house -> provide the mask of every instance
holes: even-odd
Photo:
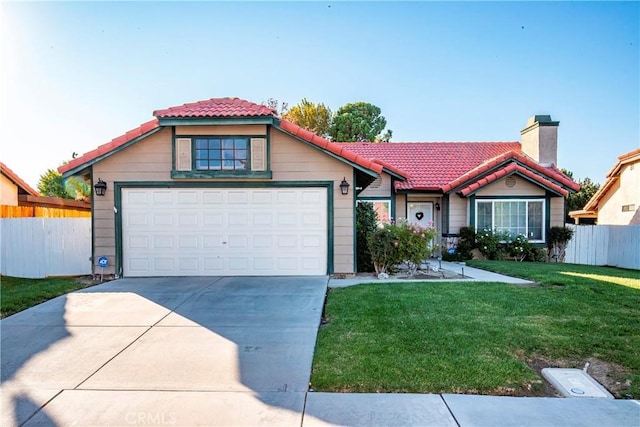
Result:
[[[0,205],[11,206],[19,206],[19,196],[39,196],[38,192],[31,187],[14,172],[3,163],[0,161]]]
[[[90,204],[85,202],[59,198],[42,196],[2,162],[0,162],[0,205],[5,206],[14,206],[38,208],[52,208],[66,211],[67,215],[71,211],[83,213],[86,215],[90,212],[91,208]],[[9,216],[31,216],[36,215],[35,210],[13,209],[3,209],[3,215],[11,213]]]
[[[522,142],[492,143],[334,144],[288,121],[279,119],[272,109],[236,98],[216,98],[155,111],[154,119],[73,160],[58,169],[64,176],[81,175],[106,188],[104,196],[93,196],[93,260],[106,256],[110,263],[104,272],[121,277],[191,275],[317,275],[355,272],[355,205],[362,200],[371,200],[394,217],[406,217],[422,223],[432,220],[441,235],[452,239],[464,225],[526,233],[532,241],[544,243],[549,226],[564,224],[564,196],[580,187],[556,169],[557,125],[549,116],[533,116],[522,133]]]
[[[569,216],[573,218],[577,224],[584,218],[595,219],[597,224],[618,225],[640,225],[640,148],[617,157],[617,162],[607,174],[605,182],[581,210],[569,212]]]

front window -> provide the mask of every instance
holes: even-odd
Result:
[[[544,201],[540,200],[478,200],[476,206],[476,230],[492,230],[507,233],[512,236],[525,235],[530,242],[544,242]]]
[[[212,138],[195,138],[195,165],[197,170],[248,170],[248,138],[238,138],[224,137]]]

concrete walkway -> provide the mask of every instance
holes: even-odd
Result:
[[[468,266],[463,263],[456,263],[443,261],[431,260],[427,264],[445,271],[450,275],[454,274],[463,275],[464,279],[457,278],[451,279],[429,278],[431,279],[416,279],[416,280],[392,278],[386,279],[379,279],[374,276],[359,276],[351,278],[342,279],[332,278],[329,281],[329,287],[334,288],[351,286],[366,283],[395,283],[418,282],[429,282],[433,281],[446,282],[470,281],[481,282],[495,282],[516,284],[520,284],[524,285],[534,283],[524,279],[516,278],[475,268]]]
[[[319,426],[324,425],[391,426],[640,426],[640,402],[603,399],[521,398],[466,395],[354,394],[308,392],[311,364],[328,277],[269,278],[202,278],[124,279],[65,295],[0,321],[1,361],[0,426],[127,426],[131,425],[194,426]]]

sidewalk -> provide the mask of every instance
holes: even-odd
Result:
[[[463,263],[456,263],[444,261],[430,260],[427,263],[432,266],[440,268],[449,273],[464,275],[465,279],[419,279],[415,280],[394,278],[384,279],[379,279],[375,276],[367,277],[357,277],[342,279],[330,278],[328,286],[332,288],[346,287],[366,283],[395,283],[418,282],[455,282],[464,281],[487,282],[495,282],[517,284],[530,284],[534,282],[526,280],[503,275],[475,268],[468,266]]]
[[[508,426],[555,427],[583,426],[606,427],[636,427],[640,425],[640,402],[631,400],[596,399],[592,398],[547,398],[436,394],[372,394],[318,393],[308,392],[303,421],[303,427],[312,427],[333,425],[354,426],[470,426],[504,427]]]

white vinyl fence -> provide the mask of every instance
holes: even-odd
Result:
[[[565,262],[578,264],[614,266],[623,268],[640,270],[640,225],[579,225],[567,224],[566,226],[574,230],[574,234],[567,248]]]
[[[91,218],[47,218],[38,217],[34,218],[0,218],[0,274],[10,276],[28,278],[43,278],[49,276],[83,275],[91,274]]]

